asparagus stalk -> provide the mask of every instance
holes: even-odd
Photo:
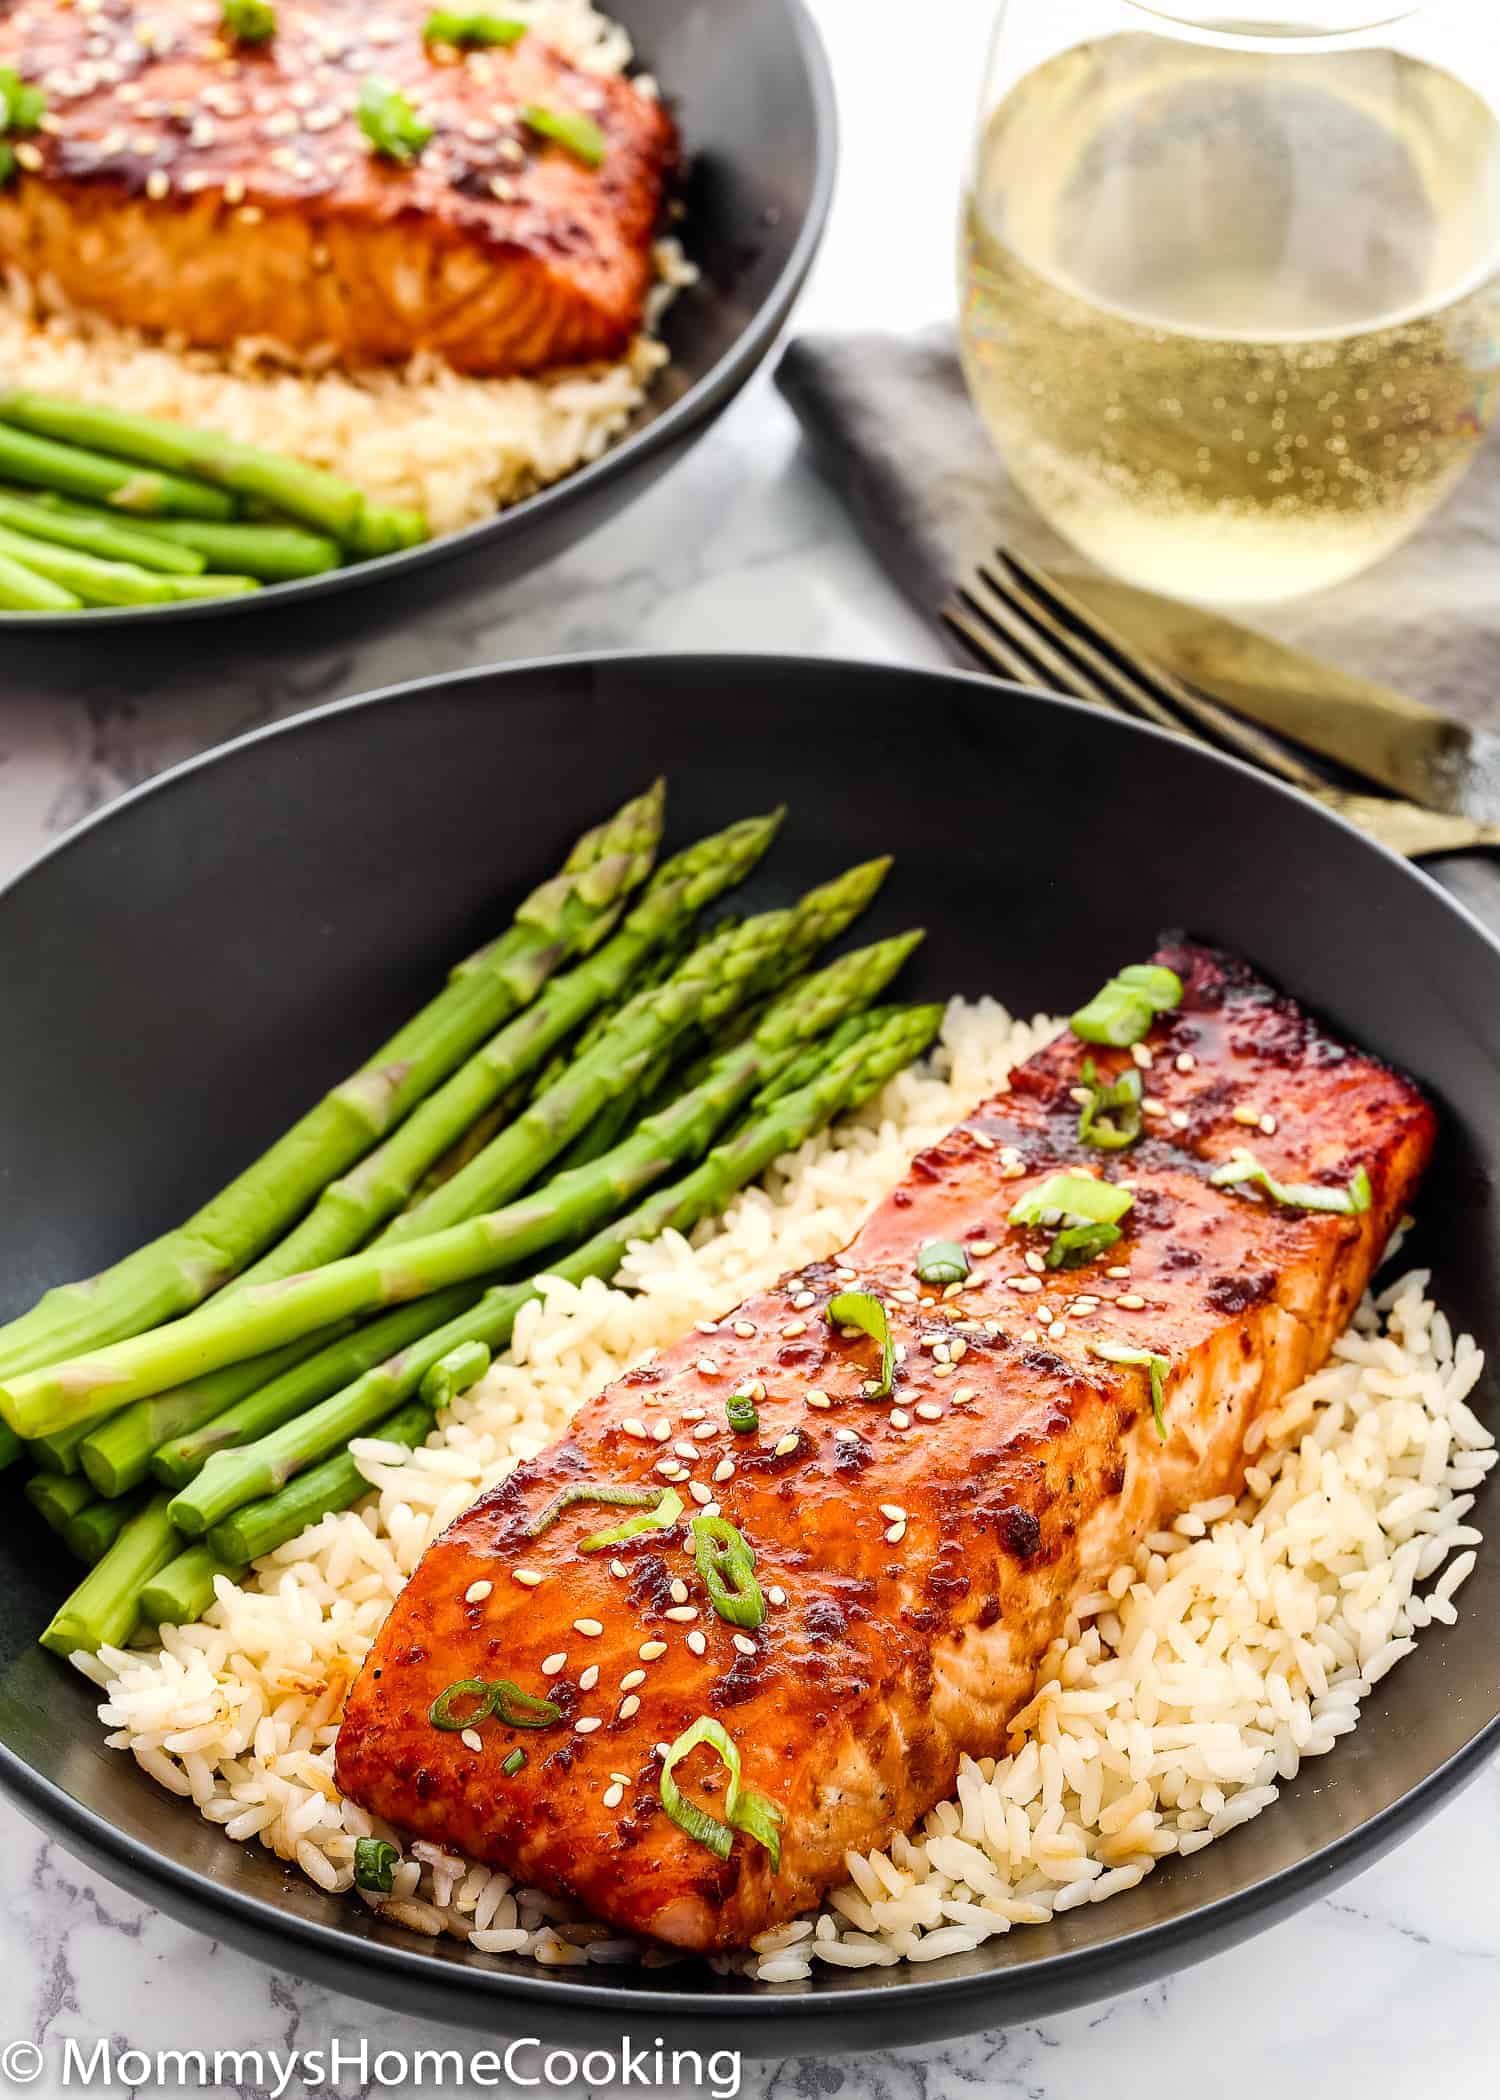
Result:
[[[406,1242],[497,1206],[533,1179],[609,1101],[634,1087],[668,1047],[695,1026],[711,1025],[751,999],[788,949],[803,955],[838,935],[870,901],[889,867],[888,858],[862,864],[809,893],[789,910],[758,915],[724,931],[694,951],[664,984],[646,991],[630,1002],[591,1050],[460,1172],[388,1227],[382,1243]]]
[[[321,573],[341,565],[340,549],[335,539],[300,528],[253,522],[216,523],[192,520],[161,520],[138,534],[155,542],[159,552],[173,553],[220,572],[237,572],[269,582],[284,581]]]
[[[114,1542],[56,1614],[40,1638],[42,1645],[65,1657],[81,1650],[94,1654],[104,1645],[118,1646],[128,1638],[137,1620],[141,1588],[179,1551],[177,1538],[167,1514],[167,1496],[159,1493],[128,1519]]]
[[[173,514],[225,521],[234,515],[235,503],[222,490],[169,474],[146,472],[132,462],[38,436],[0,419],[0,476],[8,481],[80,497],[126,513],[140,515]]]
[[[553,1267],[550,1274],[574,1282],[613,1275],[632,1241],[652,1238],[671,1228],[686,1232],[702,1218],[722,1209],[734,1192],[759,1176],[781,1154],[797,1147],[839,1114],[857,1107],[932,1043],[942,1020],[941,1007],[896,1009],[875,1019],[862,1037],[799,1092],[784,1097],[710,1154],[693,1173],[657,1194]],[[348,1450],[295,1477],[275,1495],[240,1508],[213,1528],[209,1548],[228,1562],[252,1561],[270,1553],[328,1512],[350,1507],[368,1492],[368,1484]],[[541,1294],[540,1280],[490,1290],[471,1313],[450,1324],[448,1347],[432,1368],[440,1369],[447,1356],[479,1341],[496,1352],[507,1345],[522,1307]],[[408,1402],[370,1433],[381,1441],[414,1445],[432,1428],[433,1410],[419,1400]]]
[[[39,1469],[58,1475],[73,1476],[81,1470],[81,1444],[88,1434],[106,1418],[108,1414],[96,1414],[55,1433],[32,1440],[23,1447]]]
[[[88,1482],[79,1477],[67,1478],[40,1472],[26,1481],[24,1489],[27,1498],[52,1530],[60,1536],[64,1536],[69,1522],[94,1500],[94,1491]]]
[[[332,1342],[189,1433],[147,1451],[147,1464],[160,1482],[184,1489],[216,1455],[255,1442],[294,1418],[464,1310],[479,1297],[482,1285],[461,1285],[385,1314],[350,1334]],[[114,1419],[122,1424],[136,1412],[133,1407]],[[135,1472],[134,1456],[130,1465],[121,1471]]]
[[[196,579],[177,578],[118,561],[100,559],[95,555],[20,533],[0,523],[0,554],[72,593],[81,603],[96,605],[143,605],[169,602]]]
[[[36,539],[49,540],[104,559],[185,576],[200,574],[208,565],[205,554],[190,544],[174,544],[162,533],[126,521],[119,514],[103,510],[59,506],[0,489],[0,524]],[[189,526],[188,530],[223,531],[223,527]]]
[[[0,609],[28,612],[52,612],[78,610],[83,601],[73,592],[22,564],[8,555],[0,554]]]
[[[205,573],[197,576],[178,576],[168,579],[171,587],[166,596],[174,602],[253,594],[262,587],[254,575],[240,574]]]
[[[215,1600],[215,1581],[220,1574],[235,1582],[245,1573],[245,1564],[224,1562],[202,1543],[186,1548],[162,1568],[140,1591],[140,1616],[152,1625],[191,1625],[201,1618]]]
[[[139,1331],[200,1303],[298,1216],[331,1178],[347,1169],[468,1056],[506,1017],[531,1001],[566,956],[592,946],[611,925],[623,899],[648,873],[660,833],[663,788],[658,784],[578,842],[560,873],[524,901],[511,928],[457,968],[446,988],[371,1059],[187,1222],[89,1281],[53,1290],[28,1313],[0,1330],[0,1369],[15,1373]],[[49,1427],[64,1427],[88,1410],[79,1408]]]
[[[616,933],[575,968],[554,978],[525,1011],[501,1030],[407,1118],[387,1140],[348,1173],[326,1186],[310,1213],[278,1246],[238,1280],[238,1290],[320,1266],[359,1246],[402,1207],[422,1177],[494,1102],[539,1064],[599,1001],[617,995],[657,945],[676,936],[706,904],[747,875],[775,838],[782,812],[743,821],[684,850],[659,869]]]
[[[366,552],[426,537],[427,524],[413,513],[387,511],[369,504],[359,489],[324,470],[171,421],[17,389],[0,397],[0,419],[41,437],[137,462],[260,501],[345,543],[356,542]],[[230,515],[223,511],[196,515]]]
[[[498,1264],[514,1264],[546,1247],[589,1231],[630,1203],[681,1159],[702,1151],[716,1131],[768,1078],[836,1020],[873,999],[899,968],[920,936],[910,933],[843,958],[787,994],[767,1012],[754,1036],[725,1052],[701,1086],[653,1118],[605,1158],[560,1178],[487,1220]],[[425,1376],[452,1350],[451,1333],[463,1325],[469,1306],[442,1321],[430,1320],[410,1346],[371,1360],[369,1369],[316,1406],[288,1416],[271,1433],[208,1457],[201,1471],[172,1501],[172,1520],[187,1537],[200,1537],[237,1506],[281,1488],[293,1475],[361,1433],[403,1399],[420,1390]]]
[[[68,1523],[64,1535],[67,1543],[76,1556],[90,1566],[96,1564],[113,1544],[126,1523],[144,1504],[147,1498],[144,1492],[136,1491],[120,1498],[93,1500]]]

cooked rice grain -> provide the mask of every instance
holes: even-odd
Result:
[[[761,1983],[802,1982],[817,1962],[848,1968],[937,1959],[1136,1885],[1164,1856],[1194,1851],[1262,1812],[1307,1757],[1325,1754],[1357,1723],[1362,1699],[1434,1619],[1450,1623],[1481,1534],[1466,1518],[1496,1454],[1492,1437],[1467,1404],[1484,1364],[1472,1337],[1453,1335],[1417,1270],[1363,1304],[1329,1364],[1260,1427],[1246,1496],[1206,1502],[1153,1539],[1076,1608],[1045,1660],[1006,1757],[963,1762],[954,1796],[886,1852],[848,1858],[850,1881],[817,1914],[762,1936],[742,1962]],[[375,1493],[361,1510],[330,1516],[262,1562],[245,1588],[223,1580],[205,1622],[163,1632],[158,1652],[106,1652],[89,1672],[104,1683],[108,1739],[239,1842],[253,1837],[327,1888],[351,1887],[355,1838],[383,1828],[333,1785],[333,1745],[343,1696],[391,1604],[428,1543],[481,1493],[555,1438],[576,1406],[645,1355],[847,1240],[923,1145],[938,1137],[1053,1030],[1050,1022],[1017,1023],[993,1002],[952,1003],[934,1059],[896,1078],[859,1118],[801,1148],[712,1224],[633,1249],[617,1287],[555,1283],[521,1316],[510,1355],[456,1403],[426,1448],[408,1453],[366,1440],[354,1448]],[[678,1958],[613,1937],[570,1906],[427,1843],[411,1846],[388,1898],[363,1897],[396,1922],[551,1966]]]

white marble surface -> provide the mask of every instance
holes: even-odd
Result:
[[[429,626],[244,677],[215,659],[207,630],[202,660],[137,691],[105,664],[73,695],[33,689],[0,662],[0,875],[125,788],[209,743],[316,701],[418,673],[518,655],[613,646],[782,648],[894,658],[933,653],[931,639],[895,597],[801,457],[791,419],[763,375],[684,464],[640,503],[557,565],[504,592],[447,609]],[[1491,1767],[1458,1802],[1372,1872],[1241,1950],[1077,2014],[944,2046],[871,2058],[746,2066],[745,2091],[784,2100],[870,2094],[900,2100],[957,2100],[970,2093],[1040,2100],[1143,2100],[1213,2091],[1216,2100],[1258,2100],[1270,2088],[1343,2100],[1395,2100],[1415,2091],[1461,2100],[1496,2092],[1500,2029],[1500,1768]],[[0,2094],[6,2041],[38,2039],[55,2052],[35,2092],[60,2091],[63,2037],[145,2048],[324,2046],[335,2036],[409,2050],[443,2041],[437,2030],[304,1985],[173,1924],[96,1878],[0,1802]],[[990,9],[979,0],[941,0],[920,10],[920,35],[902,35],[898,65],[867,0],[815,0],[839,75],[845,139],[834,225],[798,318],[821,324],[915,326],[949,309],[952,204],[966,116]],[[259,2100],[273,2088],[244,2084],[211,2089]],[[899,96],[904,144],[893,151],[893,98]],[[365,2093],[358,2080],[320,2090]]]

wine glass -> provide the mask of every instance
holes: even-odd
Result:
[[[1002,5],[983,94],[963,217],[961,343],[968,386],[1014,480],[1055,528],[1106,569],[1174,596],[1232,601],[1277,599],[1332,584],[1382,557],[1430,516],[1471,462],[1495,412],[1500,298],[1500,35],[1483,11],[1338,0],[1282,0],[1265,16],[1114,0],[1011,0]]]

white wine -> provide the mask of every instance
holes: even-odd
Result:
[[[1351,50],[1288,56],[1127,33],[1076,46],[1024,78],[996,109],[982,137],[964,223],[962,341],[968,384],[1014,479],[1058,530],[1106,567],[1157,590],[1222,601],[1281,598],[1335,582],[1388,552],[1434,510],[1468,464],[1495,411],[1500,297],[1500,125],[1487,103],[1446,71],[1390,51]]]

